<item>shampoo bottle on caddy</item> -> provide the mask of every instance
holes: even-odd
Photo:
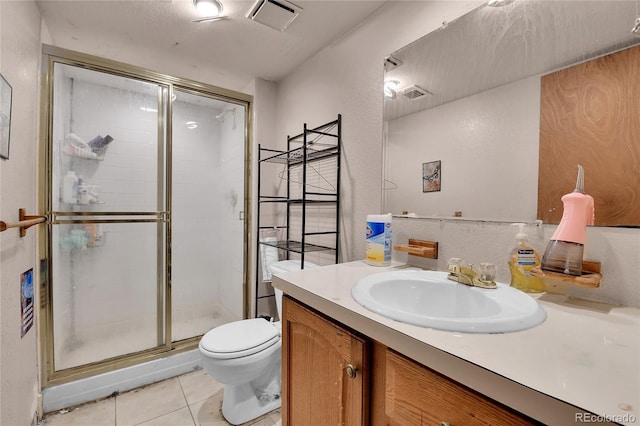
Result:
[[[64,176],[62,186],[62,202],[69,204],[76,204],[78,201],[78,193],[79,179],[74,171],[68,171],[66,175]]]
[[[371,265],[376,266],[388,266],[391,262],[391,241],[392,231],[391,229],[392,215],[390,214],[367,215],[366,238],[366,262]]]

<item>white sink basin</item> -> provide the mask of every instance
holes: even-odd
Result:
[[[361,279],[352,289],[352,296],[356,301],[367,309],[389,318],[406,323],[442,330],[475,333],[503,333],[523,330],[539,325],[546,317],[544,310],[533,298],[521,291],[506,285],[498,283],[496,289],[485,289],[469,286],[448,280],[446,272],[406,270],[379,273]]]

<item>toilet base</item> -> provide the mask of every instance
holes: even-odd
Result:
[[[262,400],[258,398],[251,383],[236,385],[226,384],[224,389],[222,409],[222,413],[226,420],[233,425],[238,425],[254,419],[281,407],[281,399],[278,385],[278,391],[277,395],[264,395]]]

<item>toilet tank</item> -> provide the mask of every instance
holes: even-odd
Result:
[[[270,264],[271,274],[281,274],[289,271],[300,270],[301,263],[300,260],[283,260],[285,261],[280,261]],[[278,320],[281,320],[282,316],[282,298],[283,292],[280,290],[274,287],[275,296],[278,316]],[[316,268],[319,266],[310,262],[304,261],[304,269],[311,269]]]

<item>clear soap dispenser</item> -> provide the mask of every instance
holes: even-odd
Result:
[[[509,261],[509,267],[511,274],[511,286],[525,292],[532,293],[536,293],[545,291],[545,287],[543,281],[539,278],[532,275],[530,271],[541,264],[540,257],[536,250],[532,247],[528,245],[528,236],[525,232],[525,223],[514,223],[513,226],[519,226],[519,231],[516,235],[517,245],[512,251]]]

